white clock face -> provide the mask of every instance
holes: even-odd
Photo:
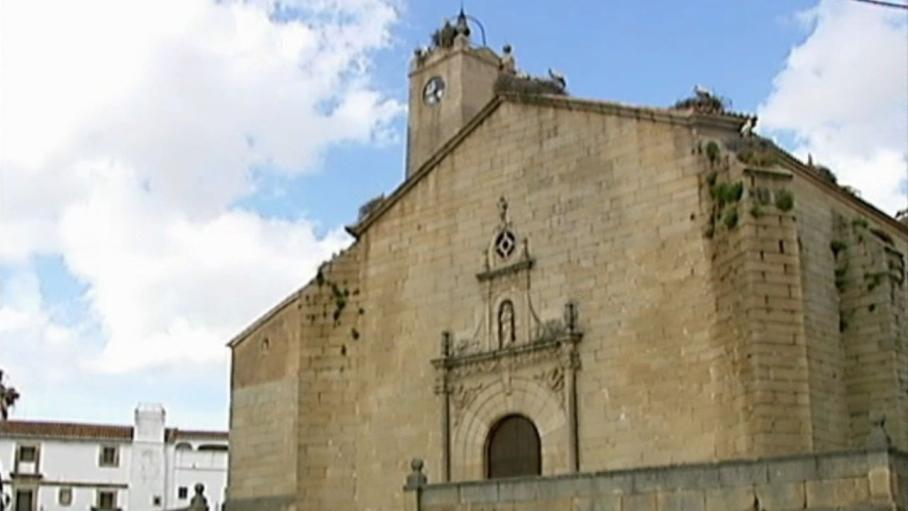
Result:
[[[426,84],[423,91],[423,96],[424,102],[428,105],[434,105],[440,103],[444,95],[446,86],[444,80],[439,76],[433,76]]]

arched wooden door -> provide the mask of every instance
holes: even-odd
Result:
[[[534,424],[526,417],[519,415],[511,415],[503,418],[491,429],[486,445],[486,474],[489,479],[496,478],[541,475],[541,444],[538,432]]]

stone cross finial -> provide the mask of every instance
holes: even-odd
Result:
[[[564,322],[567,329],[569,333],[575,333],[577,326],[578,314],[576,304],[570,301],[565,304],[564,311]]]
[[[457,17],[455,27],[458,35],[462,35],[469,38],[471,32],[468,23],[467,17],[462,6],[461,9]]]
[[[501,196],[498,202],[498,207],[500,219],[503,225],[508,223],[508,210],[509,206],[507,201],[504,196]]]
[[[414,458],[411,462],[411,473],[407,476],[405,489],[410,490],[416,489],[426,485],[428,481],[426,476],[422,472],[424,464],[422,459],[418,458]]]
[[[441,354],[443,358],[447,358],[450,354],[452,342],[451,333],[448,331],[442,331],[441,348]]]

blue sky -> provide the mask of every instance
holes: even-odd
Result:
[[[816,4],[810,1],[776,2],[737,1],[653,2],[624,1],[610,2],[575,2],[570,10],[552,2],[539,0],[523,2],[466,2],[467,11],[486,27],[487,44],[498,51],[505,43],[514,46],[520,66],[533,74],[545,75],[550,67],[567,75],[570,92],[575,96],[610,100],[643,105],[667,106],[690,93],[695,84],[702,84],[731,99],[735,108],[753,113],[771,91],[773,77],[781,70],[788,52],[810,34],[794,15]],[[354,220],[357,206],[382,191],[390,190],[401,180],[404,149],[400,139],[395,143],[376,146],[346,145],[329,149],[320,173],[288,182],[284,180],[267,184],[289,192],[279,200],[264,193],[248,198],[246,204],[274,215],[312,214],[331,226]],[[459,2],[408,2],[394,33],[394,46],[374,54],[374,80],[379,89],[405,103],[407,91],[406,73],[412,48],[428,44],[430,32],[440,26],[442,19],[458,14]],[[405,120],[402,116],[394,125],[398,135],[405,133]]]
[[[162,402],[176,425],[226,428],[229,366],[225,344],[240,329],[310,277],[318,263],[349,242],[342,230],[366,200],[394,188],[403,176],[407,64],[414,48],[428,43],[429,33],[460,8],[456,1],[352,0],[290,1],[276,14],[270,1],[220,2],[193,0],[125,3],[109,0],[59,4],[60,20],[49,20],[33,1],[9,0],[0,5],[0,46],[16,49],[0,55],[0,231],[11,242],[0,248],[0,365],[23,394],[14,417],[128,422],[137,401]],[[489,46],[513,45],[520,68],[537,75],[552,67],[566,75],[573,96],[666,107],[701,84],[732,100],[734,109],[761,114],[760,129],[803,157],[808,151],[864,192],[864,197],[891,213],[905,204],[896,190],[904,185],[908,141],[908,14],[844,0],[638,2],[629,0],[572,2],[568,7],[548,1],[466,1],[466,10],[484,24]]]

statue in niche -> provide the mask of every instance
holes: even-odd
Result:
[[[503,348],[515,342],[516,341],[515,322],[515,316],[513,303],[509,300],[505,300],[500,304],[498,314],[498,332],[499,348]]]

